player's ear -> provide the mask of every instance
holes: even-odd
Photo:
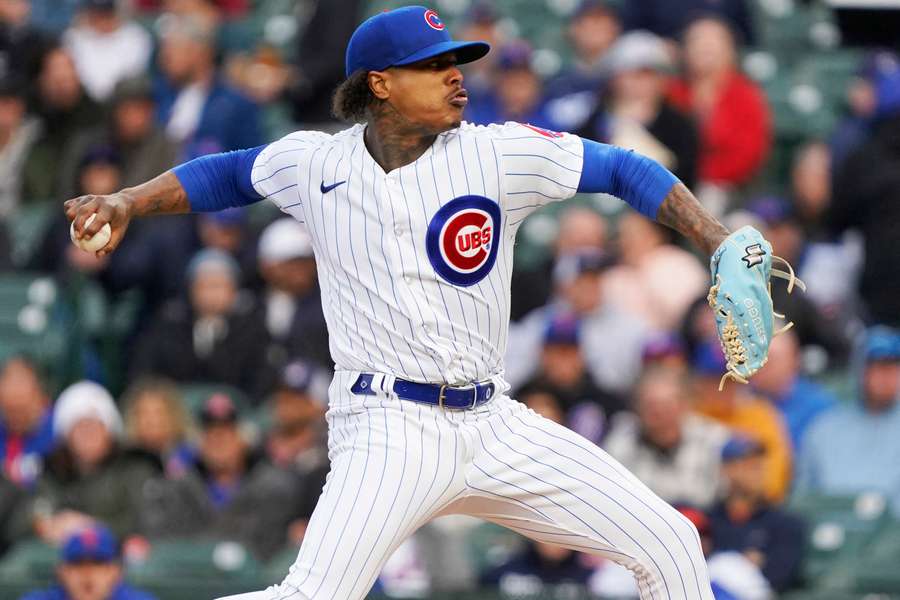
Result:
[[[370,71],[368,74],[368,84],[371,91],[375,97],[381,100],[385,100],[389,98],[390,94],[390,81],[389,83],[390,75],[388,72],[376,71]]]

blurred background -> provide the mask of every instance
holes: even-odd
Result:
[[[517,120],[639,150],[670,168],[731,228],[754,224],[808,284],[809,294],[789,293],[775,281],[775,304],[796,326],[773,341],[769,362],[750,384],[715,391],[725,366],[706,299],[707,261],[666,231],[605,195],[583,195],[535,213],[521,228],[517,242],[507,376],[519,400],[599,444],[698,525],[719,600],[900,598],[900,75],[898,2],[764,0],[435,0],[456,38],[489,40],[494,49],[486,59],[466,66],[467,120],[483,123]],[[280,581],[293,561],[328,470],[324,413],[331,368],[311,244],[302,226],[265,203],[215,214],[155,218],[134,223],[116,254],[99,260],[71,245],[61,203],[72,196],[115,192],[198,155],[260,145],[297,129],[340,130],[329,114],[331,91],[342,78],[345,43],[362,18],[402,2],[370,0],[0,0],[0,597],[191,600],[255,589]],[[389,559],[372,598],[637,598],[632,576],[612,563],[523,539],[493,525],[447,516],[421,529]]]

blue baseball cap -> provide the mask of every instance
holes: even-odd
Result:
[[[410,6],[380,13],[370,18],[357,27],[351,38],[346,51],[345,68],[347,78],[357,70],[382,71],[390,67],[406,65],[448,52],[456,52],[458,64],[471,62],[485,56],[490,49],[489,44],[480,41],[466,42],[453,41],[443,22],[435,11],[421,6]]]
[[[765,449],[757,441],[747,437],[735,435],[728,440],[724,445],[721,451],[721,460],[725,463],[753,456],[759,456],[765,454]]]
[[[109,562],[117,560],[119,556],[119,550],[117,542],[112,532],[105,526],[97,524],[80,529],[65,540],[61,550],[61,559],[63,563],[94,562]]]
[[[865,357],[866,361],[888,361],[895,362],[900,361],[900,331],[895,330],[886,326],[874,326],[867,330],[864,347],[865,347]]]

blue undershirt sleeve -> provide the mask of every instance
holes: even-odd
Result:
[[[620,198],[647,217],[655,220],[659,208],[665,198],[674,185],[679,182],[678,178],[654,160],[632,151],[582,138],[584,150],[581,177],[578,187],[578,192],[593,193],[607,193]]]
[[[203,156],[177,166],[172,170],[187,193],[192,212],[213,212],[233,207],[244,206],[260,201],[264,198],[256,192],[251,181],[251,171],[256,158],[266,146],[259,146],[254,148]]]

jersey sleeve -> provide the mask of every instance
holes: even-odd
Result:
[[[512,222],[519,221],[536,209],[550,202],[568,199],[577,192],[583,166],[583,145],[580,138],[572,134],[556,132],[525,124],[509,122],[496,128],[495,147],[500,159],[504,196],[504,207]]]
[[[300,179],[305,170],[300,168],[308,149],[321,143],[330,137],[327,133],[311,131],[299,131],[290,134],[270,144],[259,154],[254,162],[251,173],[251,184],[259,195],[270,200],[283,211],[291,210],[296,215],[298,207],[302,213],[303,199],[299,193],[301,183]]]

